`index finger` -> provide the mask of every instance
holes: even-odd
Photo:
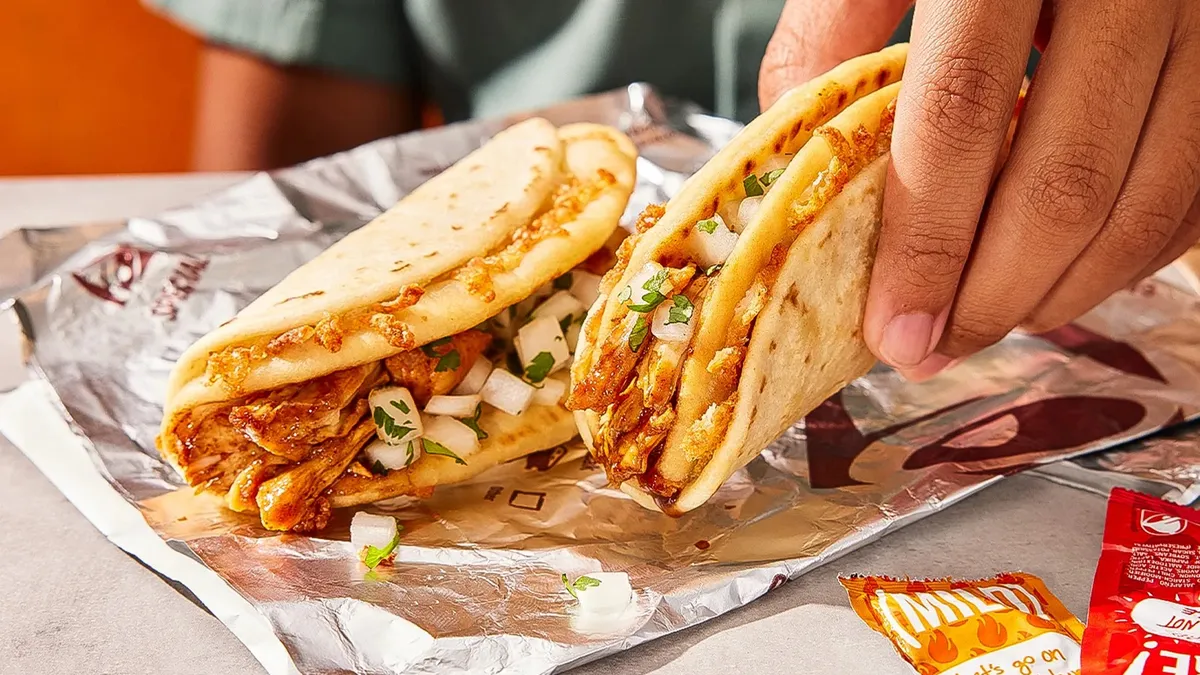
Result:
[[[937,345],[967,258],[1024,75],[1040,8],[1039,0],[1018,0],[1004,3],[985,0],[928,0],[916,4],[912,43],[897,106],[890,165],[884,200],[883,220],[864,321],[864,340],[880,359],[899,368],[918,366]]]

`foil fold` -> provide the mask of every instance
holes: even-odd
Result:
[[[336,512],[327,530],[310,538],[264,531],[255,518],[227,512],[216,497],[194,494],[154,450],[167,374],[181,351],[299,266],[521,116],[459,124],[381,141],[279,172],[263,174],[188,207],[109,226],[18,232],[0,241],[22,264],[0,270],[0,289],[21,288],[9,308],[25,331],[35,378],[0,409],[1,428],[111,540],[193,591],[275,672],[554,672],[684,629],[752,601],[784,582],[965,497],[1010,474],[1121,445],[1194,419],[1200,409],[1200,314],[1193,294],[1154,279],[1120,293],[1071,326],[1040,336],[1016,334],[930,382],[912,385],[882,366],[850,385],[797,424],[721,488],[707,505],[676,520],[641,508],[606,483],[578,441],[516,460],[423,500],[395,499],[368,509],[397,516],[405,528],[394,566],[365,570],[348,541],[349,512]],[[637,85],[538,111],[557,124],[586,120],[618,126],[639,145],[638,184],[622,223],[628,226],[646,204],[667,200],[739,127]],[[1183,436],[1155,437],[1081,460],[1081,467],[1107,466],[1194,495],[1200,475],[1199,434],[1184,427]],[[579,615],[558,579],[600,570],[628,572],[638,599],[625,615],[602,621]],[[34,411],[52,411],[52,432],[35,420]]]

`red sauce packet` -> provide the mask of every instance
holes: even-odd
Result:
[[[1095,576],[1083,646],[1084,673],[1115,673],[1121,675],[1200,675],[1200,512],[1132,491],[1116,488],[1110,495],[1101,555]]]

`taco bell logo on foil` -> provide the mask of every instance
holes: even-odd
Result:
[[[146,277],[151,259],[155,256],[156,252],[125,245],[120,246],[88,267],[72,274],[73,278],[90,294],[102,300],[123,307],[134,298],[134,286]],[[194,292],[204,271],[208,266],[209,260],[186,255],[175,266],[151,302],[150,314],[172,320],[176,318],[179,305]]]
[[[153,252],[124,245],[120,245],[108,255],[96,261],[86,269],[73,273],[73,278],[90,294],[102,300],[124,306],[131,296],[133,284],[143,276]]]
[[[1187,524],[1184,520],[1178,517],[1144,509],[1140,512],[1140,528],[1149,535],[1158,536],[1166,536],[1175,535],[1183,532]]]

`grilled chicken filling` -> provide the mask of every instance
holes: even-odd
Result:
[[[180,464],[190,484],[224,495],[229,509],[260,514],[263,524],[272,529],[310,531],[324,528],[330,513],[330,497],[339,478],[380,479],[393,470],[406,469],[426,455],[440,455],[466,465],[488,432],[478,425],[484,404],[508,414],[521,415],[530,405],[559,405],[565,384],[548,376],[569,364],[587,307],[596,300],[603,272],[613,264],[612,251],[603,248],[574,269],[478,327],[383,359],[270,391],[251,394],[231,402],[202,405],[182,415],[176,424]],[[415,495],[429,488],[413,488]]]
[[[370,472],[361,451],[376,434],[376,426],[369,412],[368,393],[389,383],[412,388],[413,396],[424,405],[434,396],[448,394],[463,381],[492,341],[492,335],[479,330],[469,330],[452,337],[436,347],[417,348],[381,361],[345,369],[301,384],[287,386],[231,404],[219,404],[198,408],[182,421],[178,431],[187,454],[180,458],[190,483],[225,492],[227,504],[232,510],[262,514],[263,524],[273,529],[308,531],[323,529],[330,513],[329,501],[323,494],[345,471]]]
[[[715,205],[714,213],[688,231],[681,250],[660,256],[661,263],[650,263],[623,290],[613,288],[625,271],[632,248],[631,240],[618,252],[619,260],[602,287],[617,295],[618,305],[608,335],[600,335],[601,312],[595,312],[585,329],[596,355],[589,370],[574,384],[567,407],[596,411],[600,417],[592,448],[614,486],[634,478],[642,488],[662,498],[673,499],[686,484],[666,479],[654,466],[665,439],[676,422],[677,395],[684,359],[690,355],[694,319],[710,285],[716,282],[738,236],[756,214],[763,196],[783,172],[791,156],[778,156],[769,161],[762,174],[748,176],[743,183],[746,197],[725,200]],[[787,254],[790,243],[777,245],[736,308],[723,344],[705,367],[714,376],[707,393],[711,402],[703,415],[691,423],[681,440],[688,457],[702,467],[722,443],[738,401],[738,384],[754,325]],[[832,149],[833,159],[790,214],[793,234],[807,226],[857,171],[884,153],[889,145],[894,107],[885,109],[876,134],[859,127],[849,140],[829,126],[815,131]],[[661,324],[647,318],[651,311],[656,319],[664,309],[688,329],[656,331],[642,342],[648,320],[657,329]],[[642,216],[648,230],[663,214],[663,207],[653,206]]]

